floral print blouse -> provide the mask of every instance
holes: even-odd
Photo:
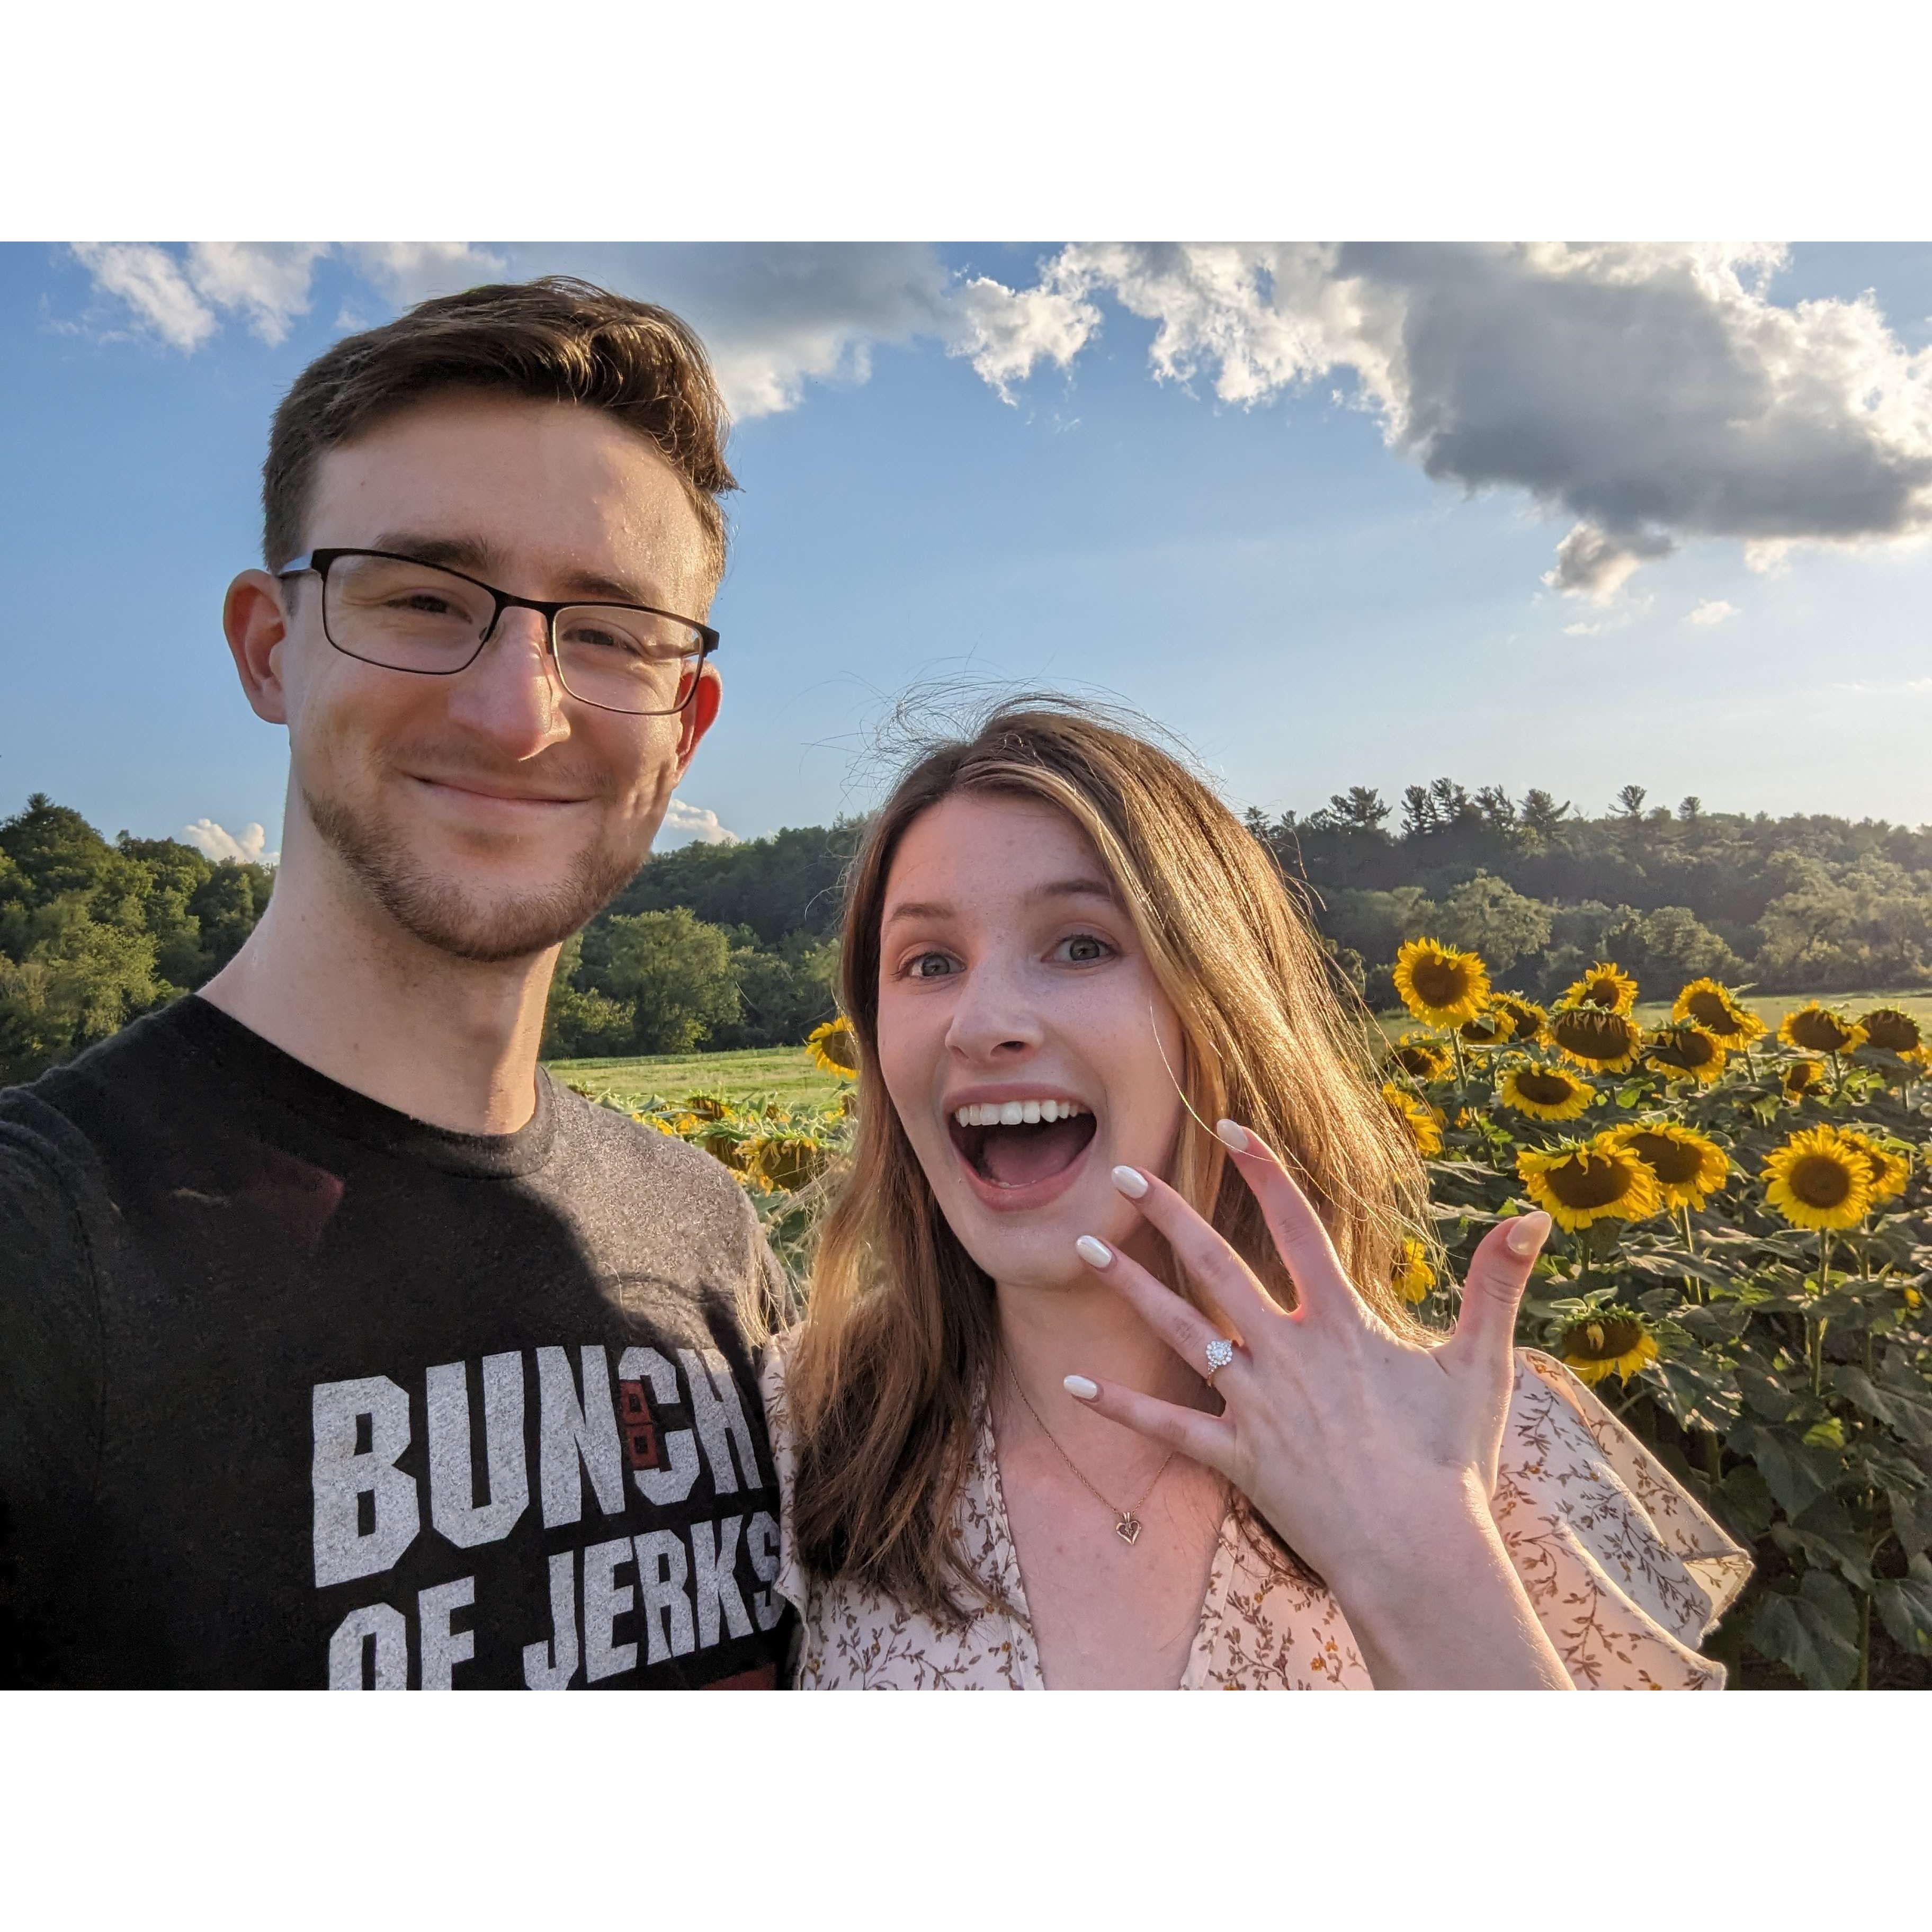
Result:
[[[1722,1689],[1724,1669],[1696,1647],[1746,1582],[1750,1558],[1570,1372],[1546,1354],[1521,1350],[1492,1509],[1509,1557],[1574,1684],[1580,1689]],[[1026,1609],[1024,1586],[1006,1514],[989,1409],[982,1400],[975,1456],[955,1511],[956,1533],[972,1567],[1012,1608],[982,1608],[963,1628],[947,1628],[847,1580],[806,1575],[796,1561],[793,1533],[794,1452],[781,1340],[768,1350],[761,1378],[784,1496],[778,1591],[799,1610],[802,1629],[794,1680],[799,1689],[1039,1689],[1046,1688]],[[1223,1519],[1197,1630],[1179,1688],[1363,1690],[1374,1688],[1340,1606],[1325,1588],[1298,1572],[1237,1496]]]

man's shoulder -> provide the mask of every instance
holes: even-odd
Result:
[[[624,1112],[592,1100],[553,1081],[560,1136],[572,1141],[607,1178],[647,1182],[652,1195],[685,1209],[704,1206],[736,1222],[756,1219],[742,1187],[730,1171],[704,1150],[634,1118]]]

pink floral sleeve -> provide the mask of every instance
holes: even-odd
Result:
[[[1519,1351],[1517,1384],[1502,1447],[1492,1510],[1508,1553],[1574,1683],[1586,1689],[1722,1689],[1725,1670],[1696,1648],[1749,1579],[1751,1559],[1658,1460],[1565,1366],[1538,1352]]]

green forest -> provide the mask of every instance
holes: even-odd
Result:
[[[1306,897],[1342,974],[1378,1009],[1394,1004],[1389,969],[1403,940],[1425,934],[1480,951],[1502,984],[1541,998],[1557,992],[1596,958],[1614,958],[1658,997],[1702,974],[1767,993],[1910,988],[1932,983],[1932,830],[1820,814],[1774,817],[1706,812],[1696,797],[1654,807],[1634,784],[1607,813],[1591,816],[1538,789],[1520,798],[1442,778],[1408,788],[1394,806],[1374,790],[1356,787],[1312,814],[1246,820]],[[550,1057],[630,1055],[792,1045],[834,1011],[839,879],[863,823],[844,820],[734,844],[688,846],[650,859],[615,900],[566,949],[551,998],[544,1049]],[[273,877],[265,867],[209,860],[182,842],[103,836],[78,813],[38,794],[0,825],[0,1083],[25,1079],[208,977],[234,954],[266,903]]]

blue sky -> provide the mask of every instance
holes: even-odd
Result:
[[[711,341],[736,411],[734,560],[716,608],[727,708],[683,788],[683,833],[819,822],[872,796],[869,736],[890,700],[914,680],[1013,680],[1117,696],[1190,741],[1237,804],[1308,810],[1351,783],[1399,789],[1437,776],[1550,789],[1593,811],[1631,782],[1662,802],[1932,820],[1932,248],[1892,244],[1726,250],[1088,249],[1024,245],[457,246],[345,250],[0,247],[0,376],[10,460],[0,472],[0,529],[15,622],[0,720],[0,814],[45,790],[111,832],[280,836],[284,746],[242,700],[218,628],[228,577],[257,560],[257,472],[269,412],[297,370],[334,337],[442,287],[566,268],[680,308]]]

